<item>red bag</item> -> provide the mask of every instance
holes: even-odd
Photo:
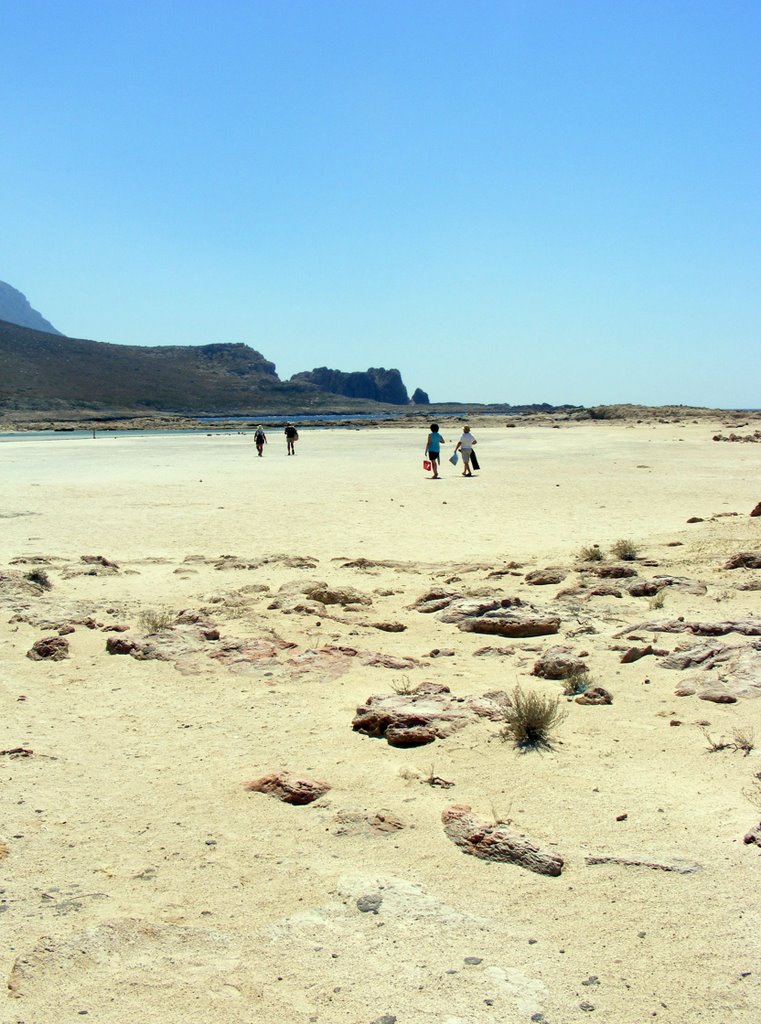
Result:
[[[423,467],[425,471],[431,471],[432,467],[432,465],[430,461],[424,458],[423,463]]]

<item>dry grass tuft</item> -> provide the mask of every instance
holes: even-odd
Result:
[[[634,560],[638,557],[639,551],[635,543],[628,539],[619,539],[612,545],[611,552],[617,559],[625,561],[630,561]]]
[[[167,630],[171,628],[175,621],[176,617],[173,611],[166,608],[160,609],[145,609],[139,613],[138,622],[140,629],[145,633],[149,635]]]
[[[560,697],[549,698],[532,691],[525,692],[518,684],[511,693],[511,705],[505,704],[503,712],[504,725],[499,734],[504,741],[510,740],[518,747],[551,749],[551,736],[554,730],[566,718],[566,711],[559,706]]]
[[[578,554],[579,560],[583,562],[595,562],[604,560],[604,553],[600,546],[596,544],[588,546],[585,546],[581,548]]]

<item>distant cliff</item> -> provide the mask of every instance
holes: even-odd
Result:
[[[35,310],[30,305],[25,295],[5,282],[0,281],[0,319],[21,326],[58,335],[59,331]]]
[[[291,379],[292,384],[311,384],[323,391],[354,398],[361,398],[396,405],[406,405],[410,399],[398,369],[370,368],[366,371],[348,372],[321,367],[295,374]]]
[[[310,374],[298,375],[290,381],[281,381],[272,362],[246,344],[211,344],[199,346],[125,346],[65,337],[0,321],[0,410],[63,410],[68,409],[158,411],[193,415],[208,414],[246,415],[264,411],[297,413],[365,410],[376,401],[388,404],[407,404],[407,393],[397,370],[371,370],[366,374],[337,374],[336,385],[345,377],[372,379],[372,388],[358,386],[334,393],[312,382]]]

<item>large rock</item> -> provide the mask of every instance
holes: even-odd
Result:
[[[409,401],[408,393],[398,369],[370,368],[366,371],[346,372],[325,367],[321,367],[298,373],[291,378],[291,383],[308,384],[314,385],[322,391],[354,398],[363,398],[395,405],[406,405]]]
[[[732,556],[724,565],[724,569],[749,568],[757,569],[761,567],[761,552],[755,551],[740,552]]]
[[[557,876],[561,874],[564,864],[562,857],[542,850],[525,836],[511,829],[503,822],[489,822],[472,814],[470,805],[452,805],[441,813],[445,834],[466,853],[490,861],[513,863],[542,875]]]
[[[529,609],[507,611],[502,609],[496,609],[474,618],[467,618],[457,624],[462,631],[516,638],[522,638],[554,634],[559,631],[561,621],[559,617],[550,613],[542,613]]]
[[[276,773],[270,774],[244,784],[244,789],[249,792],[258,792],[270,795],[286,803],[297,805],[306,805],[318,799],[331,789],[330,785],[326,782],[304,776],[300,776],[290,771],[281,771]]]
[[[437,738],[445,738],[482,716],[495,720],[500,717],[508,696],[496,690],[478,697],[458,698],[443,684],[424,683],[410,692],[370,696],[363,705],[358,707],[352,723],[353,730],[375,738],[384,738],[393,746],[413,746],[426,744]]]
[[[534,664],[533,675],[546,679],[557,680],[566,679],[571,676],[586,672],[588,667],[585,661],[572,653],[570,648],[562,646],[554,646],[545,651]]]
[[[57,661],[69,658],[69,644],[65,637],[61,636],[54,636],[41,639],[35,642],[32,647],[27,653],[27,657],[34,661],[46,660]]]

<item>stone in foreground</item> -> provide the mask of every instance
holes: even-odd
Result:
[[[500,822],[489,822],[472,814],[470,805],[458,804],[445,809],[442,815],[444,830],[448,837],[466,853],[485,860],[516,864],[536,873],[555,877],[561,874],[565,861],[559,856],[542,850],[526,837]]]

